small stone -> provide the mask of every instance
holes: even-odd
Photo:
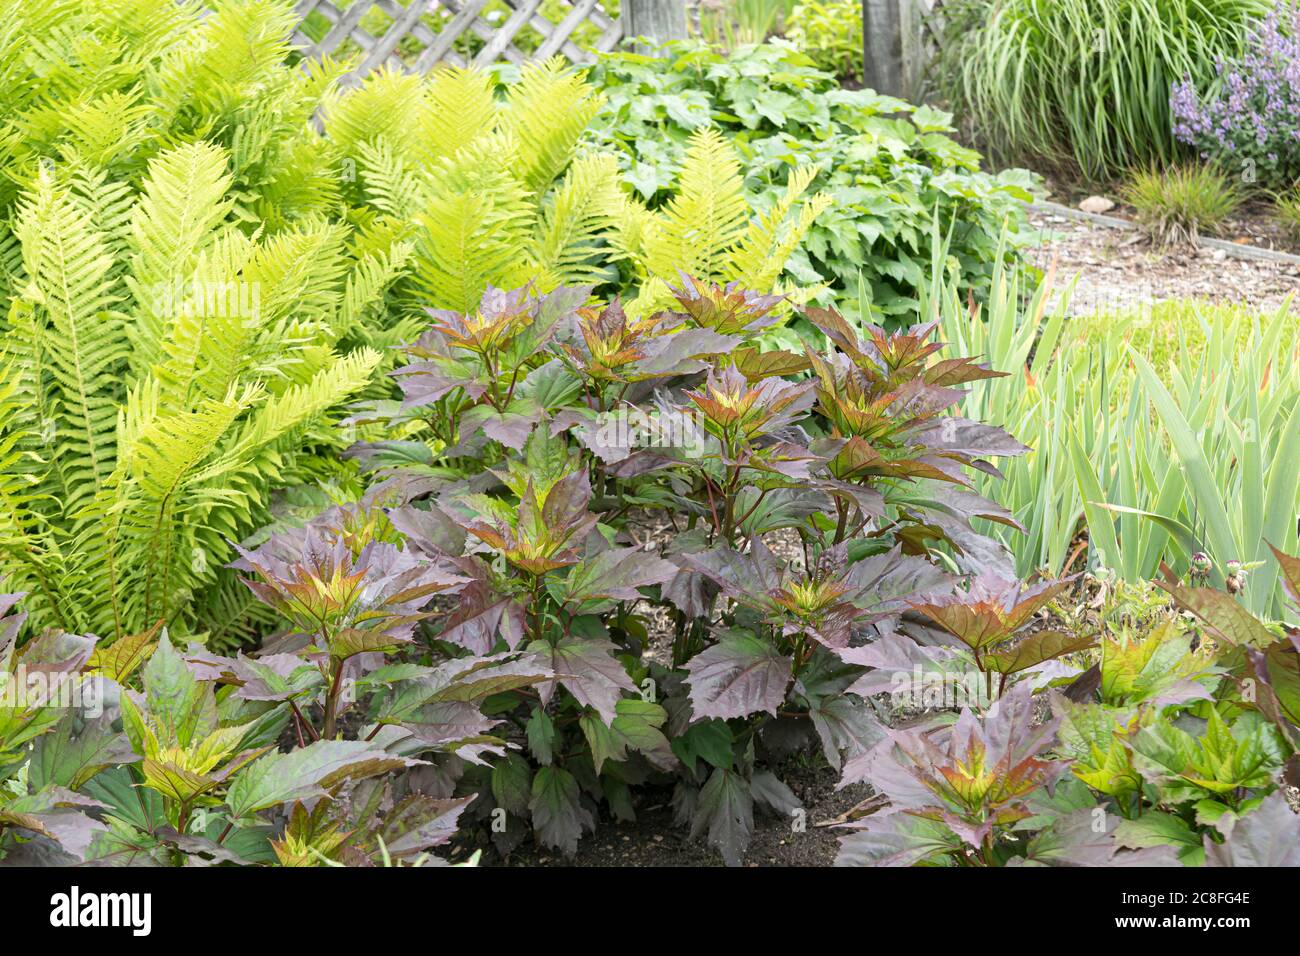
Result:
[[[1110,199],[1106,197],[1098,195],[1092,195],[1081,201],[1078,208],[1083,211],[1092,214],[1103,214],[1110,211],[1115,207],[1115,203]]]

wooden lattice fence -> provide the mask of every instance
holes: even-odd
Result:
[[[560,54],[580,65],[616,48],[626,35],[659,41],[686,35],[685,7],[701,0],[619,0],[620,17],[609,14],[601,0],[386,0],[297,0],[295,11],[300,24],[294,36],[305,58],[346,54],[361,58],[352,75],[356,79],[384,66],[425,74],[441,63],[486,66],[501,60],[517,64]],[[878,91],[917,100],[924,96],[925,67],[936,51],[940,33],[936,26],[942,10],[942,0],[863,0],[865,83]]]
[[[606,14],[598,0],[553,0],[548,7],[562,6],[564,14],[556,21],[541,14],[543,0],[502,0],[509,12],[503,15],[500,3],[491,6],[491,0],[412,0],[405,6],[395,0],[299,0],[295,7],[301,24],[294,37],[306,58],[351,52],[362,56],[353,76],[362,76],[384,65],[424,74],[440,63],[484,66],[503,59],[514,64],[561,54],[577,64],[591,61],[597,54],[614,50],[623,36],[622,24]],[[580,46],[574,42],[578,30],[591,26],[584,33],[595,38]]]

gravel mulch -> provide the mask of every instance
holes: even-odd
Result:
[[[1173,299],[1196,299],[1215,303],[1242,304],[1263,311],[1277,309],[1288,296],[1300,291],[1300,266],[1286,263],[1237,259],[1216,248],[1182,247],[1166,250],[1154,249],[1142,233],[1073,219],[1064,215],[1030,209],[1028,226],[1039,233],[1040,244],[1025,251],[1029,261],[1044,271],[1056,260],[1053,302],[1057,301],[1074,276],[1079,276],[1069,302],[1069,315],[1089,315],[1100,311],[1115,312]]]

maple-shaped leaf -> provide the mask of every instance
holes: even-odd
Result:
[[[547,663],[559,683],[581,704],[595,709],[608,726],[617,715],[617,705],[624,693],[636,693],[636,687],[615,655],[618,649],[607,639],[572,636],[563,639],[552,646],[542,639],[528,644],[528,651]],[[538,686],[543,703],[548,702],[554,690],[554,683],[548,682]]]
[[[706,834],[709,843],[721,853],[727,866],[741,866],[753,832],[753,797],[749,782],[734,770],[715,769],[699,792],[695,807],[691,833],[693,838]]]
[[[286,618],[303,633],[315,636],[334,659],[341,661],[359,653],[391,649],[410,640],[416,623],[430,615],[423,610],[434,594],[463,587],[470,580],[385,541],[367,540],[355,554],[356,539],[341,528],[322,524],[308,526],[304,534],[276,535],[254,552],[235,546],[242,557],[234,566],[254,571],[258,577],[244,582],[257,597]]]
[[[879,867],[909,867],[924,863],[943,865],[964,854],[964,843],[941,823],[902,812],[869,815],[864,821],[843,825],[849,832],[840,838],[840,846],[834,865],[838,867],[864,866]]]
[[[226,797],[226,803],[234,819],[248,819],[259,811],[295,801],[307,800],[324,795],[340,783],[386,773],[416,765],[419,761],[384,752],[367,741],[320,740],[288,753],[274,753],[261,757],[237,773],[230,784]]]
[[[543,845],[559,849],[570,857],[576,852],[578,841],[584,833],[595,830],[595,822],[589,810],[582,805],[581,796],[577,782],[568,771],[555,767],[545,766],[538,769],[533,779],[531,798],[529,804],[533,825],[538,839]]]
[[[70,712],[53,731],[36,739],[27,767],[28,783],[36,791],[50,785],[78,791],[99,772],[110,767],[131,763],[139,759],[124,734],[113,729],[114,719],[107,713],[98,718],[82,721]]]
[[[987,654],[981,658],[986,670],[1004,674],[1015,674],[1066,654],[1078,652],[1096,644],[1096,638],[1091,635],[1081,635],[1060,631],[1047,630],[1034,632],[1015,642],[1012,647]]]
[[[1215,636],[1231,645],[1258,648],[1266,647],[1277,641],[1277,635],[1256,618],[1233,595],[1219,589],[1206,587],[1188,587],[1178,584],[1166,567],[1166,579],[1154,582],[1166,590],[1179,606],[1192,613],[1204,623]]]
[[[686,665],[691,705],[696,717],[729,719],[764,712],[775,715],[785,696],[792,674],[792,660],[776,651],[771,645],[747,633],[729,630],[717,643],[694,656]]]
[[[912,608],[930,619],[976,652],[1008,640],[1050,601],[1068,587],[1073,579],[1050,581],[1027,587],[1016,581],[1006,581],[995,578],[976,578],[968,592],[958,592],[931,600],[910,602]]]
[[[636,698],[625,698],[617,702],[615,718],[608,725],[591,715],[583,715],[579,722],[591,748],[593,762],[598,775],[607,759],[615,762],[625,759],[629,749],[643,753],[651,763],[665,770],[670,770],[677,765],[668,740],[660,729],[667,720],[667,714],[661,706]]]
[[[722,286],[680,272],[681,287],[668,287],[681,309],[681,314],[696,326],[713,330],[723,334],[739,334],[753,332],[774,324],[779,317],[774,310],[785,300],[783,296],[762,294],[744,289],[735,281]]]
[[[63,787],[51,785],[34,792],[25,794],[0,802],[0,826],[20,828],[53,840],[78,862],[85,860],[94,840],[108,831],[108,826],[86,813],[90,809],[104,809],[104,804]]]
[[[89,672],[101,674],[119,684],[124,685],[129,677],[151,656],[163,622],[160,620],[147,630],[119,638],[111,644],[97,646],[88,663]]]
[[[1204,732],[1196,737],[1172,723],[1157,721],[1141,729],[1131,740],[1135,766],[1148,782],[1158,785],[1166,799],[1173,802],[1232,793],[1240,788],[1266,786],[1285,761],[1286,746],[1277,728],[1254,711],[1239,714],[1229,727],[1216,709],[1210,709]]]
[[[977,851],[999,829],[1008,830],[1032,814],[1027,802],[1032,795],[1052,785],[1066,769],[1066,762],[1047,758],[1046,752],[1055,742],[1058,719],[1036,722],[1036,702],[1029,686],[1019,685],[1000,698],[995,707],[981,717],[964,708],[954,726],[928,731],[917,729],[890,732],[882,743],[846,764],[842,784],[869,778],[877,790],[887,795],[892,807],[935,821]]]
[[[376,856],[385,851],[392,860],[413,857],[450,842],[457,832],[459,818],[473,801],[473,797],[439,800],[418,793],[409,795],[384,814],[382,823],[366,836],[382,839],[383,850],[373,851]]]
[[[1291,807],[1282,791],[1278,789],[1264,799],[1260,806],[1235,822],[1230,835],[1223,843],[1216,843],[1209,834],[1204,835],[1205,865],[1213,867],[1300,867],[1300,818]]]
[[[501,638],[513,650],[524,639],[526,608],[517,598],[496,593],[486,581],[474,581],[458,595],[458,605],[445,619],[439,638],[481,655],[490,653]]]
[[[1061,815],[1031,839],[1026,849],[1025,860],[1037,865],[1091,867],[1118,867],[1122,866],[1167,867],[1180,865],[1176,847],[1138,838],[1132,826],[1126,831],[1114,826],[1099,826],[1097,808],[1080,808]]]
[[[568,575],[557,587],[558,595],[563,603],[603,600],[634,601],[641,598],[638,588],[666,583],[677,571],[676,565],[638,548],[611,548],[581,561],[570,570]]]

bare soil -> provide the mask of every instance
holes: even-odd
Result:
[[[650,791],[641,795],[635,824],[607,819],[599,820],[596,832],[580,841],[576,855],[571,859],[527,841],[511,854],[508,860],[484,860],[498,865],[521,866],[634,866],[639,867],[724,866],[721,856],[703,838],[691,839],[689,829],[674,825],[670,791]],[[772,770],[802,799],[806,812],[803,829],[796,829],[792,822],[755,809],[753,837],[745,858],[747,866],[832,866],[842,832],[824,825],[867,798],[873,791],[865,784],[852,785],[839,792],[834,789],[839,775],[818,756],[814,764],[811,757],[795,757]]]

